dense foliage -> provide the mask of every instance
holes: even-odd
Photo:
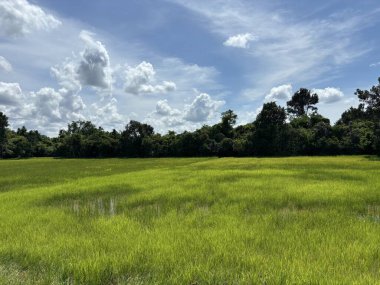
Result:
[[[179,157],[202,156],[274,156],[307,155],[368,154],[380,154],[380,77],[379,83],[368,90],[358,90],[354,93],[359,97],[360,105],[356,108],[352,107],[343,113],[335,125],[331,125],[329,120],[318,113],[317,103],[319,99],[317,94],[312,94],[310,90],[302,88],[293,95],[286,108],[279,106],[274,102],[265,103],[255,121],[249,124],[235,127],[237,115],[231,110],[221,113],[221,122],[212,126],[205,125],[201,128],[193,132],[184,132],[180,134],[170,131],[164,135],[155,133],[152,126],[132,120],[126,126],[124,130],[120,132],[115,130],[108,132],[88,121],[79,121],[69,124],[67,130],[61,130],[57,138],[50,138],[41,134],[37,131],[28,131],[24,126],[16,131],[8,129],[8,118],[0,111],[0,157],[8,158],[17,157],[36,157],[47,156],[70,157]]]

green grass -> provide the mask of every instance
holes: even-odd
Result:
[[[140,159],[68,160],[54,159],[36,159],[0,161],[0,284],[354,284],[380,284],[380,162],[374,158],[358,157],[300,157],[265,159],[246,158]]]

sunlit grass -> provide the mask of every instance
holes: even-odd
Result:
[[[380,160],[363,157],[338,157],[308,158],[291,158],[258,159],[250,158],[144,159],[65,160],[53,159],[40,159],[0,161],[0,284],[282,284],[378,284],[380,279]]]

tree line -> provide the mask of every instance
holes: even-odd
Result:
[[[6,115],[0,112],[0,158],[30,157],[43,157],[48,156],[74,158],[127,157],[180,157],[203,156],[284,156],[307,155],[380,154],[380,77],[378,83],[369,90],[362,90],[358,89],[355,93],[359,100],[359,105],[346,110],[335,124],[331,125],[330,120],[319,114],[317,106],[319,99],[317,94],[313,94],[311,90],[303,88],[297,91],[287,103],[285,108],[278,105],[274,102],[265,103],[254,121],[248,124],[236,126],[237,116],[231,109],[222,113],[220,122],[211,126],[205,125],[193,132],[186,131],[178,134],[170,130],[165,136],[155,132],[152,126],[132,120],[126,125],[124,130],[120,131],[115,130],[107,131],[89,121],[75,121],[70,123],[66,129],[59,131],[58,137],[50,138],[34,130],[28,130],[24,127],[20,128],[15,131],[8,128],[8,119]]]

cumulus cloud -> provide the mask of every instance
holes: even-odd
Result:
[[[93,39],[94,34],[87,31],[83,31],[80,33],[80,37],[86,45],[85,50],[81,54],[81,60],[79,64],[77,72],[80,82],[85,85],[102,88],[109,88],[111,84],[111,74],[110,61],[108,53],[104,45],[99,41]]]
[[[153,125],[158,128],[159,131],[167,130],[167,128],[175,128],[177,129],[183,127],[185,123],[183,119],[183,112],[170,106],[167,100],[159,100],[156,104],[156,110],[148,115],[145,119],[146,122]]]
[[[246,33],[244,34],[239,34],[229,37],[224,43],[225,46],[227,46],[239,48],[248,48],[249,46],[249,42],[256,40],[256,37],[250,33]]]
[[[86,109],[86,106],[81,96],[75,92],[71,91],[73,90],[68,90],[64,88],[60,88],[59,91],[63,98],[61,105],[62,110],[67,120],[74,120],[82,118],[81,114],[79,113]]]
[[[95,103],[91,105],[92,111],[91,121],[95,122],[97,124],[101,124],[104,128],[104,126],[112,128],[118,128],[116,127],[122,128],[125,121],[123,116],[119,113],[118,108],[118,103],[117,99],[112,97],[111,99],[102,98],[100,102]]]
[[[16,106],[22,103],[22,91],[20,85],[17,83],[10,83],[0,82],[0,105],[11,106]]]
[[[144,120],[146,122],[154,126],[156,130],[162,133],[168,130],[173,130],[179,132],[194,130],[200,127],[205,123],[215,123],[219,118],[219,108],[226,103],[225,102],[212,99],[211,96],[205,93],[198,93],[191,104],[185,104],[183,108],[177,109],[170,106],[167,100],[161,100],[157,102],[155,111],[148,114]]]
[[[157,102],[156,107],[156,112],[158,115],[165,116],[173,116],[180,115],[181,113],[180,111],[169,106],[168,102],[165,98],[165,100],[161,100]]]
[[[200,93],[194,100],[190,105],[186,105],[185,108],[185,112],[184,119],[189,121],[196,122],[200,122],[207,121],[219,108],[225,104],[225,102],[224,101],[220,101],[214,100],[209,95],[205,93]]]
[[[143,94],[162,93],[167,93],[176,90],[176,83],[169,81],[164,81],[160,84],[154,84],[155,80],[155,75],[156,73],[152,64],[144,61],[135,67],[127,67],[126,76],[125,91],[132,94],[137,95]]]
[[[336,102],[342,99],[344,96],[343,92],[338,88],[327,87],[329,88],[321,89],[313,89],[312,92],[318,94],[319,100],[321,103],[325,103],[327,104]]]
[[[112,72],[109,55],[104,45],[100,41],[96,41],[93,37],[95,35],[87,31],[82,31],[79,36],[86,46],[79,56],[78,55],[68,58],[60,65],[55,66],[51,68],[51,73],[58,81],[61,86],[67,90],[79,92],[83,86],[89,86],[100,89],[110,89],[112,84]]]
[[[87,108],[82,98],[79,94],[82,88],[81,82],[78,77],[77,68],[77,63],[71,59],[67,59],[61,66],[56,66],[51,68],[51,72],[53,76],[57,79],[58,83],[61,87],[58,91],[62,98],[60,104],[60,108],[61,118],[64,120],[77,120],[85,118],[80,113]]]
[[[2,56],[0,56],[0,71],[3,71],[8,72],[12,71],[12,65]]]
[[[273,87],[270,91],[265,97],[265,101],[267,102],[281,100],[287,100],[291,98],[293,92],[292,85],[290,84],[284,84],[286,85],[276,86],[278,87]]]
[[[75,120],[84,120],[89,117],[84,114],[85,106],[80,96],[67,91],[63,88],[58,90],[48,87],[42,87],[39,91],[24,93],[21,89],[18,83],[6,83],[0,82],[0,110],[4,110],[11,120],[13,127],[27,126],[28,128],[41,130],[47,135],[56,136],[59,129],[63,128],[68,122]]]
[[[0,35],[7,36],[17,36],[24,35],[31,32],[35,30],[49,30],[55,28],[61,24],[61,22],[53,16],[49,14],[42,10],[39,6],[31,4],[26,0],[2,0],[0,3]]]
[[[125,122],[124,118],[118,111],[118,103],[115,97],[109,96],[101,96],[99,101],[90,100],[92,104],[86,105],[80,93],[84,86],[92,86],[98,94],[111,90],[112,80],[112,74],[108,52],[101,42],[94,40],[93,34],[84,31],[80,33],[80,38],[84,43],[84,47],[81,53],[74,53],[61,64],[51,68],[51,74],[57,81],[60,87],[55,89],[48,87],[44,87],[37,91],[25,93],[21,89],[19,83],[10,83],[0,82],[0,108],[4,110],[11,119],[15,127],[25,125],[29,128],[34,128],[41,129],[51,135],[56,135],[58,130],[64,127],[69,121],[84,120],[91,120],[100,125],[110,128],[117,127],[121,127]]]
[[[51,68],[51,72],[52,76],[56,78],[60,86],[61,86],[67,90],[75,91],[79,91],[81,88],[81,84],[78,78],[77,73],[77,66],[74,61],[70,60],[72,59],[67,59],[64,63],[59,66],[58,65]]]
[[[61,94],[52,88],[45,87],[36,92],[32,92],[31,96],[34,102],[34,109],[38,116],[41,117],[49,123],[53,121],[55,122],[61,120],[62,116],[61,115],[60,105],[63,98]]]

